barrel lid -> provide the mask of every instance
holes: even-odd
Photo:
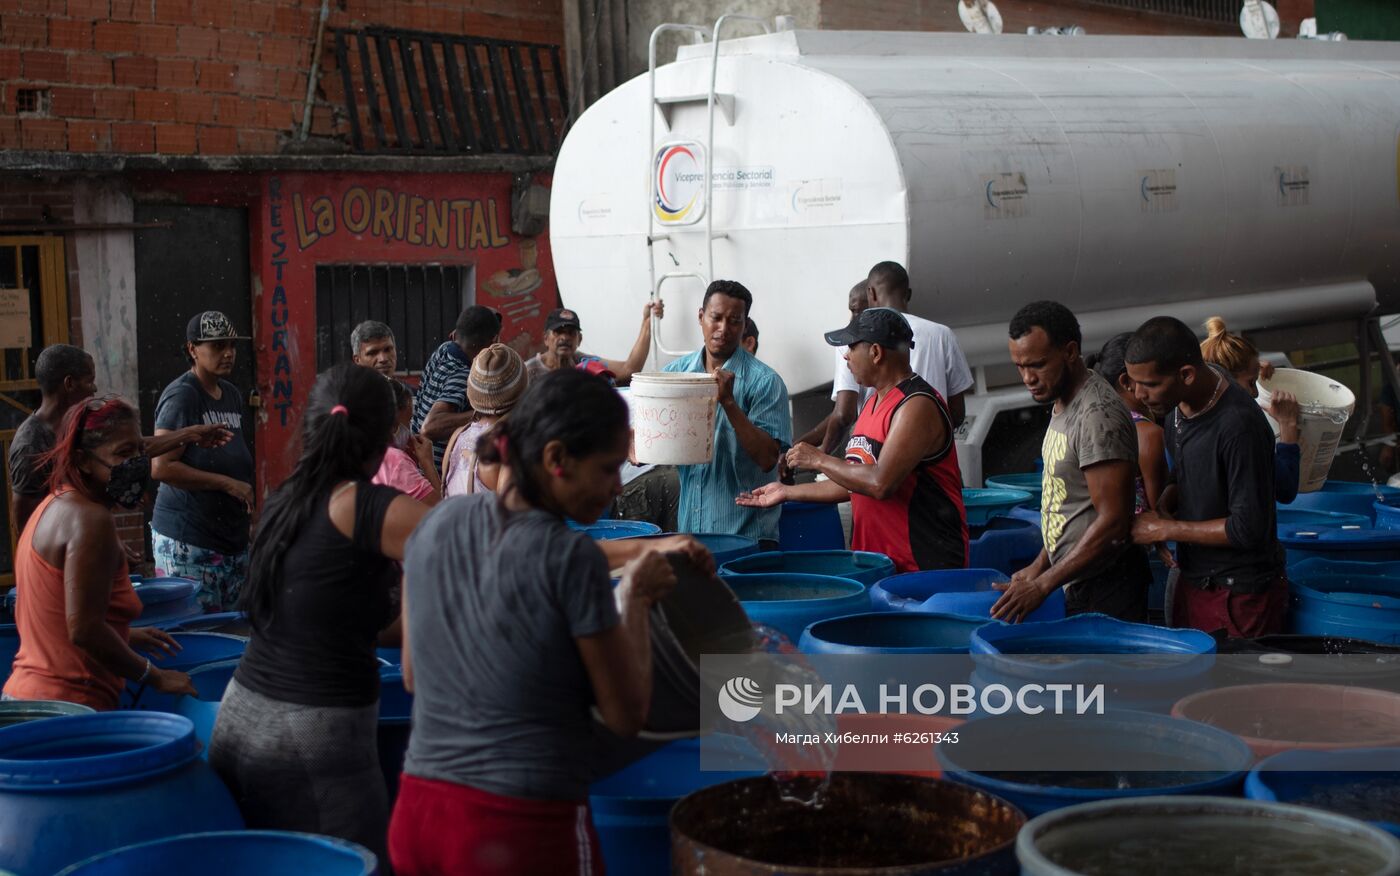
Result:
[[[682,385],[693,385],[714,384],[715,380],[714,375],[704,372],[641,372],[632,375],[631,382],[634,387],[640,382],[644,383]]]
[[[0,790],[64,790],[79,786],[91,787],[129,782],[166,772],[194,760],[199,752],[192,722],[183,716],[153,712],[121,711],[45,719],[0,729]]]
[[[282,872],[275,863],[296,861],[312,869],[304,871],[337,876],[378,872],[378,858],[364,847],[343,839],[301,832],[261,830],[241,830],[191,833],[145,841],[104,852],[81,861],[61,871],[57,876],[79,876],[83,873],[144,872],[151,861],[183,861],[194,867],[195,862],[215,860],[236,854],[242,859],[262,857],[272,870]],[[115,860],[121,860],[123,865],[115,865]]]
[[[134,587],[144,606],[159,605],[184,600],[193,596],[198,588],[198,584],[193,580],[175,577],[167,577],[146,580]]]

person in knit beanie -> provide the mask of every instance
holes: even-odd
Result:
[[[475,358],[468,377],[467,398],[475,413],[470,423],[458,429],[449,439],[443,461],[443,495],[447,497],[495,490],[495,466],[479,466],[476,454],[477,443],[484,433],[515,406],[528,385],[528,374],[521,358],[515,350],[497,342],[486,348]]]

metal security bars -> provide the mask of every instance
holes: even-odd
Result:
[[[350,334],[354,327],[367,318],[387,323],[395,334],[399,372],[419,373],[434,350],[449,337],[462,310],[474,300],[474,268],[469,265],[320,265],[316,266],[316,298],[317,318],[316,347],[318,372],[351,359]]]
[[[1229,24],[1238,22],[1243,0],[1090,0],[1097,5],[1158,13]]]
[[[364,153],[553,155],[562,139],[566,108],[564,73],[559,46],[396,29],[369,28],[360,30],[334,29],[334,50],[354,151]]]

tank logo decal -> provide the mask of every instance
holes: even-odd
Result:
[[[1147,169],[1140,172],[1139,192],[1141,197],[1140,203],[1141,213],[1159,213],[1174,212],[1178,209],[1177,196],[1177,185],[1174,167],[1164,169]]]
[[[1309,205],[1310,182],[1308,165],[1275,166],[1274,173],[1277,183],[1278,206],[1285,207]]]
[[[664,224],[681,225],[694,223],[703,216],[705,208],[705,162],[703,145],[688,141],[665,144],[656,152],[653,171],[654,198],[653,209],[657,220]]]
[[[981,181],[985,194],[984,217],[989,220],[1019,218],[1027,215],[1028,187],[1024,173],[1017,172],[1009,173],[982,174]]]

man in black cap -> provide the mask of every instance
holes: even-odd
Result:
[[[199,598],[206,611],[233,610],[247,572],[250,520],[254,502],[254,464],[244,431],[244,399],[240,389],[227,379],[233,372],[238,342],[252,339],[237,333],[226,314],[208,310],[192,317],[187,326],[185,354],[192,367],[171,382],[161,394],[155,410],[155,433],[157,437],[199,425],[221,425],[232,437],[224,444],[213,447],[192,445],[152,460],[152,477],[160,483],[152,519],[153,545],[157,574],[191,578],[200,584]]]
[[[859,384],[873,389],[857,419],[843,459],[828,455],[802,441],[787,452],[788,467],[815,470],[828,480],[794,486],[773,483],[737,497],[740,505],[770,507],[789,500],[832,503],[852,501],[852,549],[889,555],[899,572],[964,567],[967,560],[968,537],[951,416],[940,394],[910,368],[913,331],[903,315],[888,307],[870,307],[861,312],[846,328],[825,334],[828,345],[848,347],[846,359]]]
[[[555,309],[547,316],[545,326],[544,351],[526,361],[526,370],[532,383],[551,370],[573,367],[610,377],[619,385],[627,385],[632,375],[644,367],[650,349],[652,336],[651,319],[653,312],[659,320],[664,314],[663,303],[659,301],[644,304],[642,323],[637,339],[626,361],[609,360],[579,351],[582,334],[578,315],[574,310],[566,308]]]

